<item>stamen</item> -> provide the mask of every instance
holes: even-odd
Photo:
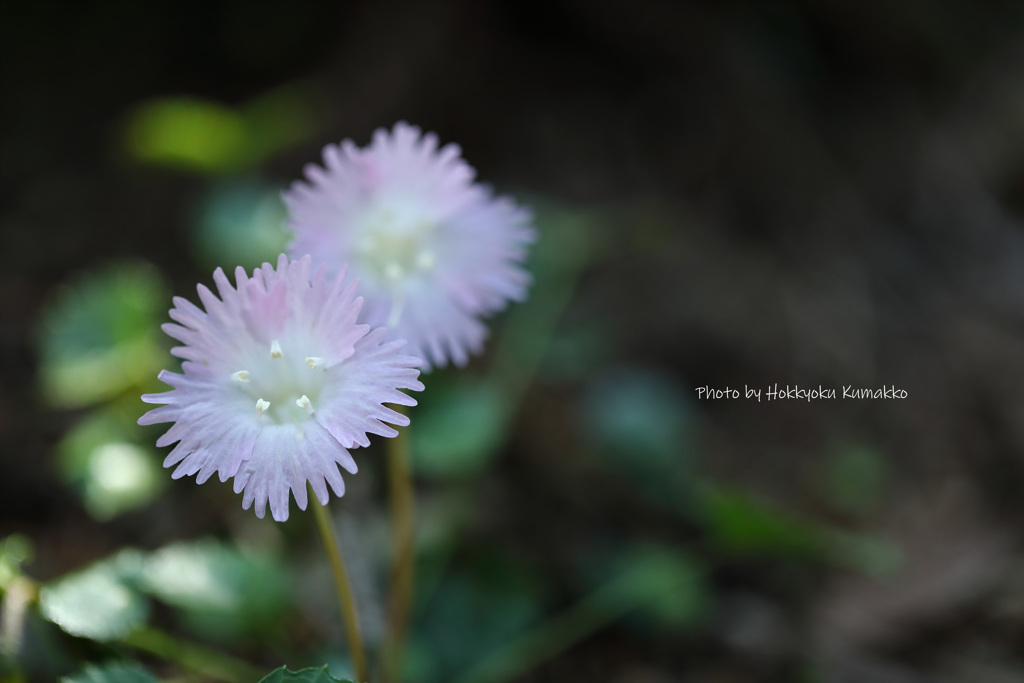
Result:
[[[269,408],[271,404],[267,401],[261,398],[259,398],[256,403],[257,412],[261,415],[266,412]]]
[[[271,345],[270,352],[271,358],[279,358],[283,356],[283,352],[280,344],[278,340],[272,340]]]
[[[305,362],[309,370],[311,371],[318,367],[322,366],[324,363],[324,359],[321,357],[311,357],[313,356],[305,358]]]
[[[312,414],[314,410],[310,400],[307,395],[304,394],[295,402],[297,406],[307,411],[308,414]]]
[[[436,261],[433,253],[428,250],[422,250],[416,255],[415,264],[419,269],[424,271],[432,269],[435,265]]]
[[[235,381],[244,383],[250,381],[250,373],[246,370],[240,370],[231,374],[231,379]]]
[[[394,262],[390,262],[385,265],[384,270],[383,270],[385,277],[393,281],[400,280],[404,274],[404,270],[401,266]]]

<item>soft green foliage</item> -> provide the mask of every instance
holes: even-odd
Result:
[[[501,396],[491,384],[471,378],[461,378],[447,383],[439,381],[431,385],[429,395],[425,394],[416,414],[416,428],[412,431],[414,466],[417,472],[427,477],[440,478],[472,475],[481,471],[493,458],[504,434],[505,406]]]
[[[706,590],[700,566],[687,555],[668,547],[649,546],[629,549],[618,558],[613,577],[566,609],[532,628],[518,634],[499,646],[456,679],[457,683],[501,683],[514,680],[538,664],[570,647],[612,622],[639,609],[657,606],[655,613],[659,619],[667,619],[672,626],[685,626],[694,622],[703,611]]]
[[[448,680],[453,673],[468,666],[483,654],[498,649],[542,617],[544,583],[529,567],[506,554],[473,558],[474,572],[462,570],[447,573],[425,611],[419,646],[422,656],[422,673],[432,673],[426,680]]]
[[[149,612],[148,602],[135,588],[143,562],[142,554],[134,550],[125,550],[114,557],[67,576],[52,584],[45,585],[40,592],[39,601],[42,614],[70,634],[101,641],[118,639],[127,635],[131,630],[145,622]]]
[[[273,262],[287,245],[290,235],[284,228],[285,210],[277,188],[253,179],[243,179],[222,182],[212,185],[197,207],[194,222],[194,242],[197,260],[211,270],[219,266],[230,272],[236,264],[250,270],[264,262]]]
[[[0,591],[4,591],[13,579],[20,575],[21,565],[30,560],[34,554],[31,542],[27,537],[20,534],[14,534],[3,539],[0,543]]]
[[[167,478],[160,469],[158,456],[153,447],[139,443],[142,433],[134,423],[134,419],[120,405],[88,415],[68,432],[57,447],[62,478],[80,493],[87,511],[97,520],[107,520],[125,511],[134,509],[151,501],[165,488]]]
[[[826,547],[826,539],[820,527],[791,517],[738,491],[727,491],[706,486],[701,497],[704,521],[714,541],[726,552],[743,555],[757,555],[795,557],[810,559],[823,557]]]
[[[602,374],[592,382],[583,398],[581,432],[595,451],[614,467],[628,474],[641,491],[663,502],[676,504],[692,473],[694,447],[689,416],[690,407],[681,388],[666,377],[664,372],[640,368],[621,368]]]
[[[885,576],[895,573],[902,565],[905,558],[899,545],[888,539],[838,532],[834,532],[829,540],[830,555],[835,562],[852,570],[875,576]]]
[[[130,155],[140,162],[204,173],[223,173],[253,166],[275,153],[304,139],[314,131],[316,126],[309,97],[303,89],[295,86],[272,91],[237,109],[215,102],[193,97],[177,97],[152,100],[137,107],[128,119],[125,132],[125,145]]]
[[[298,671],[291,671],[284,667],[276,670],[261,679],[259,683],[353,683],[347,679],[340,679],[331,675],[326,665],[321,667],[311,667],[302,669]]]
[[[512,307],[504,317],[504,324],[495,340],[490,344],[493,349],[492,374],[511,410],[516,408],[532,378],[543,366],[563,315],[570,301],[582,271],[603,248],[605,223],[597,212],[585,211],[533,197],[527,199],[534,211],[538,240],[531,251],[528,266],[535,279],[529,297],[525,302]]]
[[[869,512],[878,502],[884,491],[890,475],[888,462],[882,453],[876,449],[865,445],[851,444],[842,444],[827,461],[827,483],[830,501],[842,511],[855,514],[863,514]]]
[[[142,263],[121,263],[91,272],[65,288],[44,312],[40,334],[40,375],[45,396],[54,406],[70,408],[86,406],[112,398],[133,388],[152,386],[154,377],[165,359],[164,342],[159,326],[165,318],[169,296],[165,282],[156,270]]]
[[[256,635],[273,631],[291,604],[289,578],[281,567],[268,556],[246,554],[235,548],[210,539],[167,546],[153,553],[145,565],[142,584],[144,589],[165,603],[179,610],[195,631],[209,639],[230,640],[246,635]]]
[[[785,558],[825,562],[876,575],[891,573],[902,563],[902,554],[898,546],[887,540],[843,532],[816,521],[805,521],[738,491],[727,491],[704,485],[700,498],[704,522],[718,548],[731,555]]]
[[[157,683],[157,678],[138,664],[127,662],[114,662],[101,665],[86,665],[81,672],[72,676],[65,676],[60,679],[60,683]]]
[[[706,610],[710,591],[706,583],[702,565],[691,555],[668,546],[646,545],[626,549],[615,562],[622,599],[641,606],[645,612],[668,626],[678,628],[690,626],[697,623]]]
[[[194,98],[178,98],[153,101],[138,108],[131,118],[128,134],[129,151],[139,160],[150,163],[209,171],[230,169],[237,166],[246,154],[247,133],[243,119],[237,112],[219,104]]]

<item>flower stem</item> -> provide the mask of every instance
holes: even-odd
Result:
[[[350,584],[339,548],[336,542],[332,523],[325,506],[320,505],[311,491],[310,505],[313,509],[318,525],[322,541],[330,563],[336,586],[341,611],[345,624],[350,653],[357,683],[362,683],[367,680],[366,673],[366,663],[361,634],[355,603]]]
[[[409,462],[408,426],[388,442],[388,466],[391,495],[391,511],[394,533],[394,561],[388,619],[389,637],[383,652],[383,669],[391,681],[400,681],[405,638],[407,632],[413,592],[415,541],[414,514],[415,506],[413,485]]]

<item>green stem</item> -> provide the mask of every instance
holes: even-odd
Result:
[[[219,681],[227,681],[231,683],[250,683],[261,678],[266,673],[245,662],[224,655],[195,644],[183,641],[152,627],[140,627],[121,640],[126,645],[175,663],[182,668]]]
[[[310,505],[314,511],[322,541],[330,563],[338,595],[340,608],[345,624],[350,653],[357,683],[362,683],[367,680],[366,671],[366,663],[361,634],[354,598],[339,548],[336,542],[333,527],[325,506],[320,505],[310,489],[311,500]]]
[[[402,661],[412,602],[414,574],[415,544],[415,504],[413,483],[409,462],[409,443],[408,428],[404,428],[395,438],[389,440],[388,455],[388,468],[391,493],[391,510],[394,532],[394,561],[388,619],[389,639],[382,653],[384,659],[382,668],[391,682],[401,680]]]

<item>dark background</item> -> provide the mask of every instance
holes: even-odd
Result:
[[[0,534],[25,533],[36,548],[28,574],[49,580],[128,545],[150,548],[202,535],[233,536],[238,499],[176,481],[156,504],[107,523],[92,520],[56,472],[52,451],[80,413],[49,407],[37,383],[39,316],[61,288],[91,268],[125,258],[149,261],[168,277],[173,292],[188,297],[211,270],[193,257],[189,224],[198,201],[213,181],[243,170],[283,189],[331,142],[349,138],[366,145],[373,129],[405,119],[460,145],[482,179],[525,203],[579,216],[592,251],[572,283],[545,362],[530,379],[510,432],[488,470],[459,485],[478,487],[477,510],[458,536],[456,558],[472,558],[478,547],[500,545],[533,568],[549,586],[541,611],[552,615],[579,597],[569,569],[585,549],[649,538],[690,549],[707,569],[707,612],[682,631],[615,621],[533,670],[528,680],[632,683],[786,681],[1009,683],[1024,680],[1024,495],[1024,5],[1013,2],[580,2],[128,3],[3,2],[0,6],[0,223],[5,266],[0,275]],[[726,488],[801,522],[884,541],[897,559],[874,575],[862,567],[761,547],[722,554],[701,514],[676,514],[595,454],[585,417],[594,396],[622,375],[667,383],[686,413],[678,455],[688,479]],[[308,108],[295,141],[235,171],[199,173],[140,162],[125,151],[125,127],[135,106],[156,98],[188,95],[235,108],[283,86],[298,88]],[[899,387],[905,400],[699,401],[694,388],[775,385]],[[447,485],[423,479],[420,492],[428,499]],[[314,543],[311,531],[300,525],[289,542]]]

